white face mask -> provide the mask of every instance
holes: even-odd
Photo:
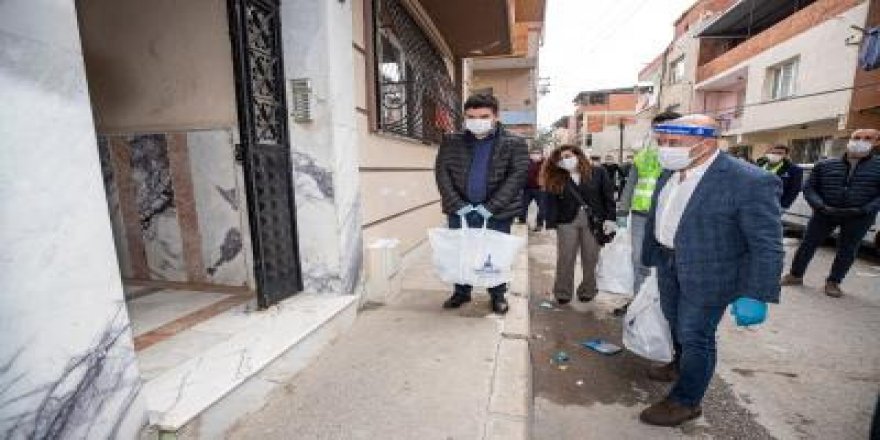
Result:
[[[578,166],[578,157],[569,157],[567,158],[562,158],[557,164],[558,167],[564,169],[568,171],[576,171]]]
[[[784,157],[782,154],[774,153],[769,153],[765,155],[765,157],[769,163],[773,164],[777,164],[781,162],[782,161]]]
[[[494,127],[494,121],[491,119],[483,119],[469,118],[465,120],[465,128],[472,133],[476,135],[484,135],[490,132]]]
[[[689,148],[679,147],[671,147],[667,145],[661,145],[658,150],[658,157],[662,167],[665,169],[673,171],[678,171],[689,167],[699,157],[691,157],[691,152],[702,145],[705,141],[696,144]]]
[[[688,167],[692,163],[692,159],[690,157],[691,148],[661,146],[658,150],[658,158],[663,168],[668,170],[677,171]]]
[[[540,161],[542,158],[542,156],[540,155],[531,155],[531,159],[536,162]]]
[[[871,150],[873,146],[869,141],[865,140],[849,141],[847,148],[848,152],[858,155],[862,155],[867,154]]]

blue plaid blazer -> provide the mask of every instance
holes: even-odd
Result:
[[[675,258],[670,262],[664,255],[655,235],[657,198],[672,174],[666,171],[658,181],[647,223],[642,251],[642,260],[646,266],[658,268],[658,278],[661,295],[673,288],[679,290],[683,300],[702,305],[726,305],[741,296],[778,304],[780,293],[780,281],[784,257],[780,201],[781,183],[778,177],[722,152],[703,176],[684,212],[675,239]]]

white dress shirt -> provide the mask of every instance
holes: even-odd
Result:
[[[673,173],[659,194],[654,234],[657,241],[667,248],[674,249],[674,242],[681,218],[688,205],[693,194],[705,173],[720,153],[716,151],[710,159],[702,164],[685,172],[683,181],[681,171]]]

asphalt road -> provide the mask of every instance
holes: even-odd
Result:
[[[601,293],[593,302],[546,309],[539,304],[550,299],[555,261],[555,236],[551,231],[530,236],[530,262],[533,382],[533,438],[537,440],[576,439],[649,439],[700,438],[725,439],[866,439],[870,417],[880,384],[880,293],[880,267],[875,259],[860,259],[843,286],[848,295],[836,301],[818,291],[834,253],[828,248],[820,250],[807,277],[807,287],[785,290],[781,305],[771,307],[769,322],[757,329],[737,329],[726,317],[719,332],[719,366],[703,405],[704,417],[675,429],[645,426],[638,421],[638,413],[649,404],[663,398],[668,386],[650,381],[644,374],[649,362],[625,351],[615,356],[606,356],[579,347],[578,342],[599,336],[621,345],[621,319],[613,316],[610,311],[624,299]],[[565,351],[571,360],[560,365],[551,361],[559,351]],[[788,240],[788,254],[792,254],[794,241]]]

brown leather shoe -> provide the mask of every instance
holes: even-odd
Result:
[[[825,294],[830,297],[839,298],[843,296],[844,294],[840,287],[839,283],[828,281],[825,287]]]
[[[663,382],[675,382],[679,376],[677,363],[673,362],[659,366],[652,366],[647,371],[648,378],[654,381]]]
[[[689,407],[681,405],[668,399],[666,399],[647,408],[640,413],[640,420],[644,423],[652,425],[670,427],[678,426],[685,422],[701,417],[702,411],[700,407]]]
[[[787,274],[782,278],[781,283],[782,286],[802,286],[804,283],[802,278],[797,277],[790,274]]]

